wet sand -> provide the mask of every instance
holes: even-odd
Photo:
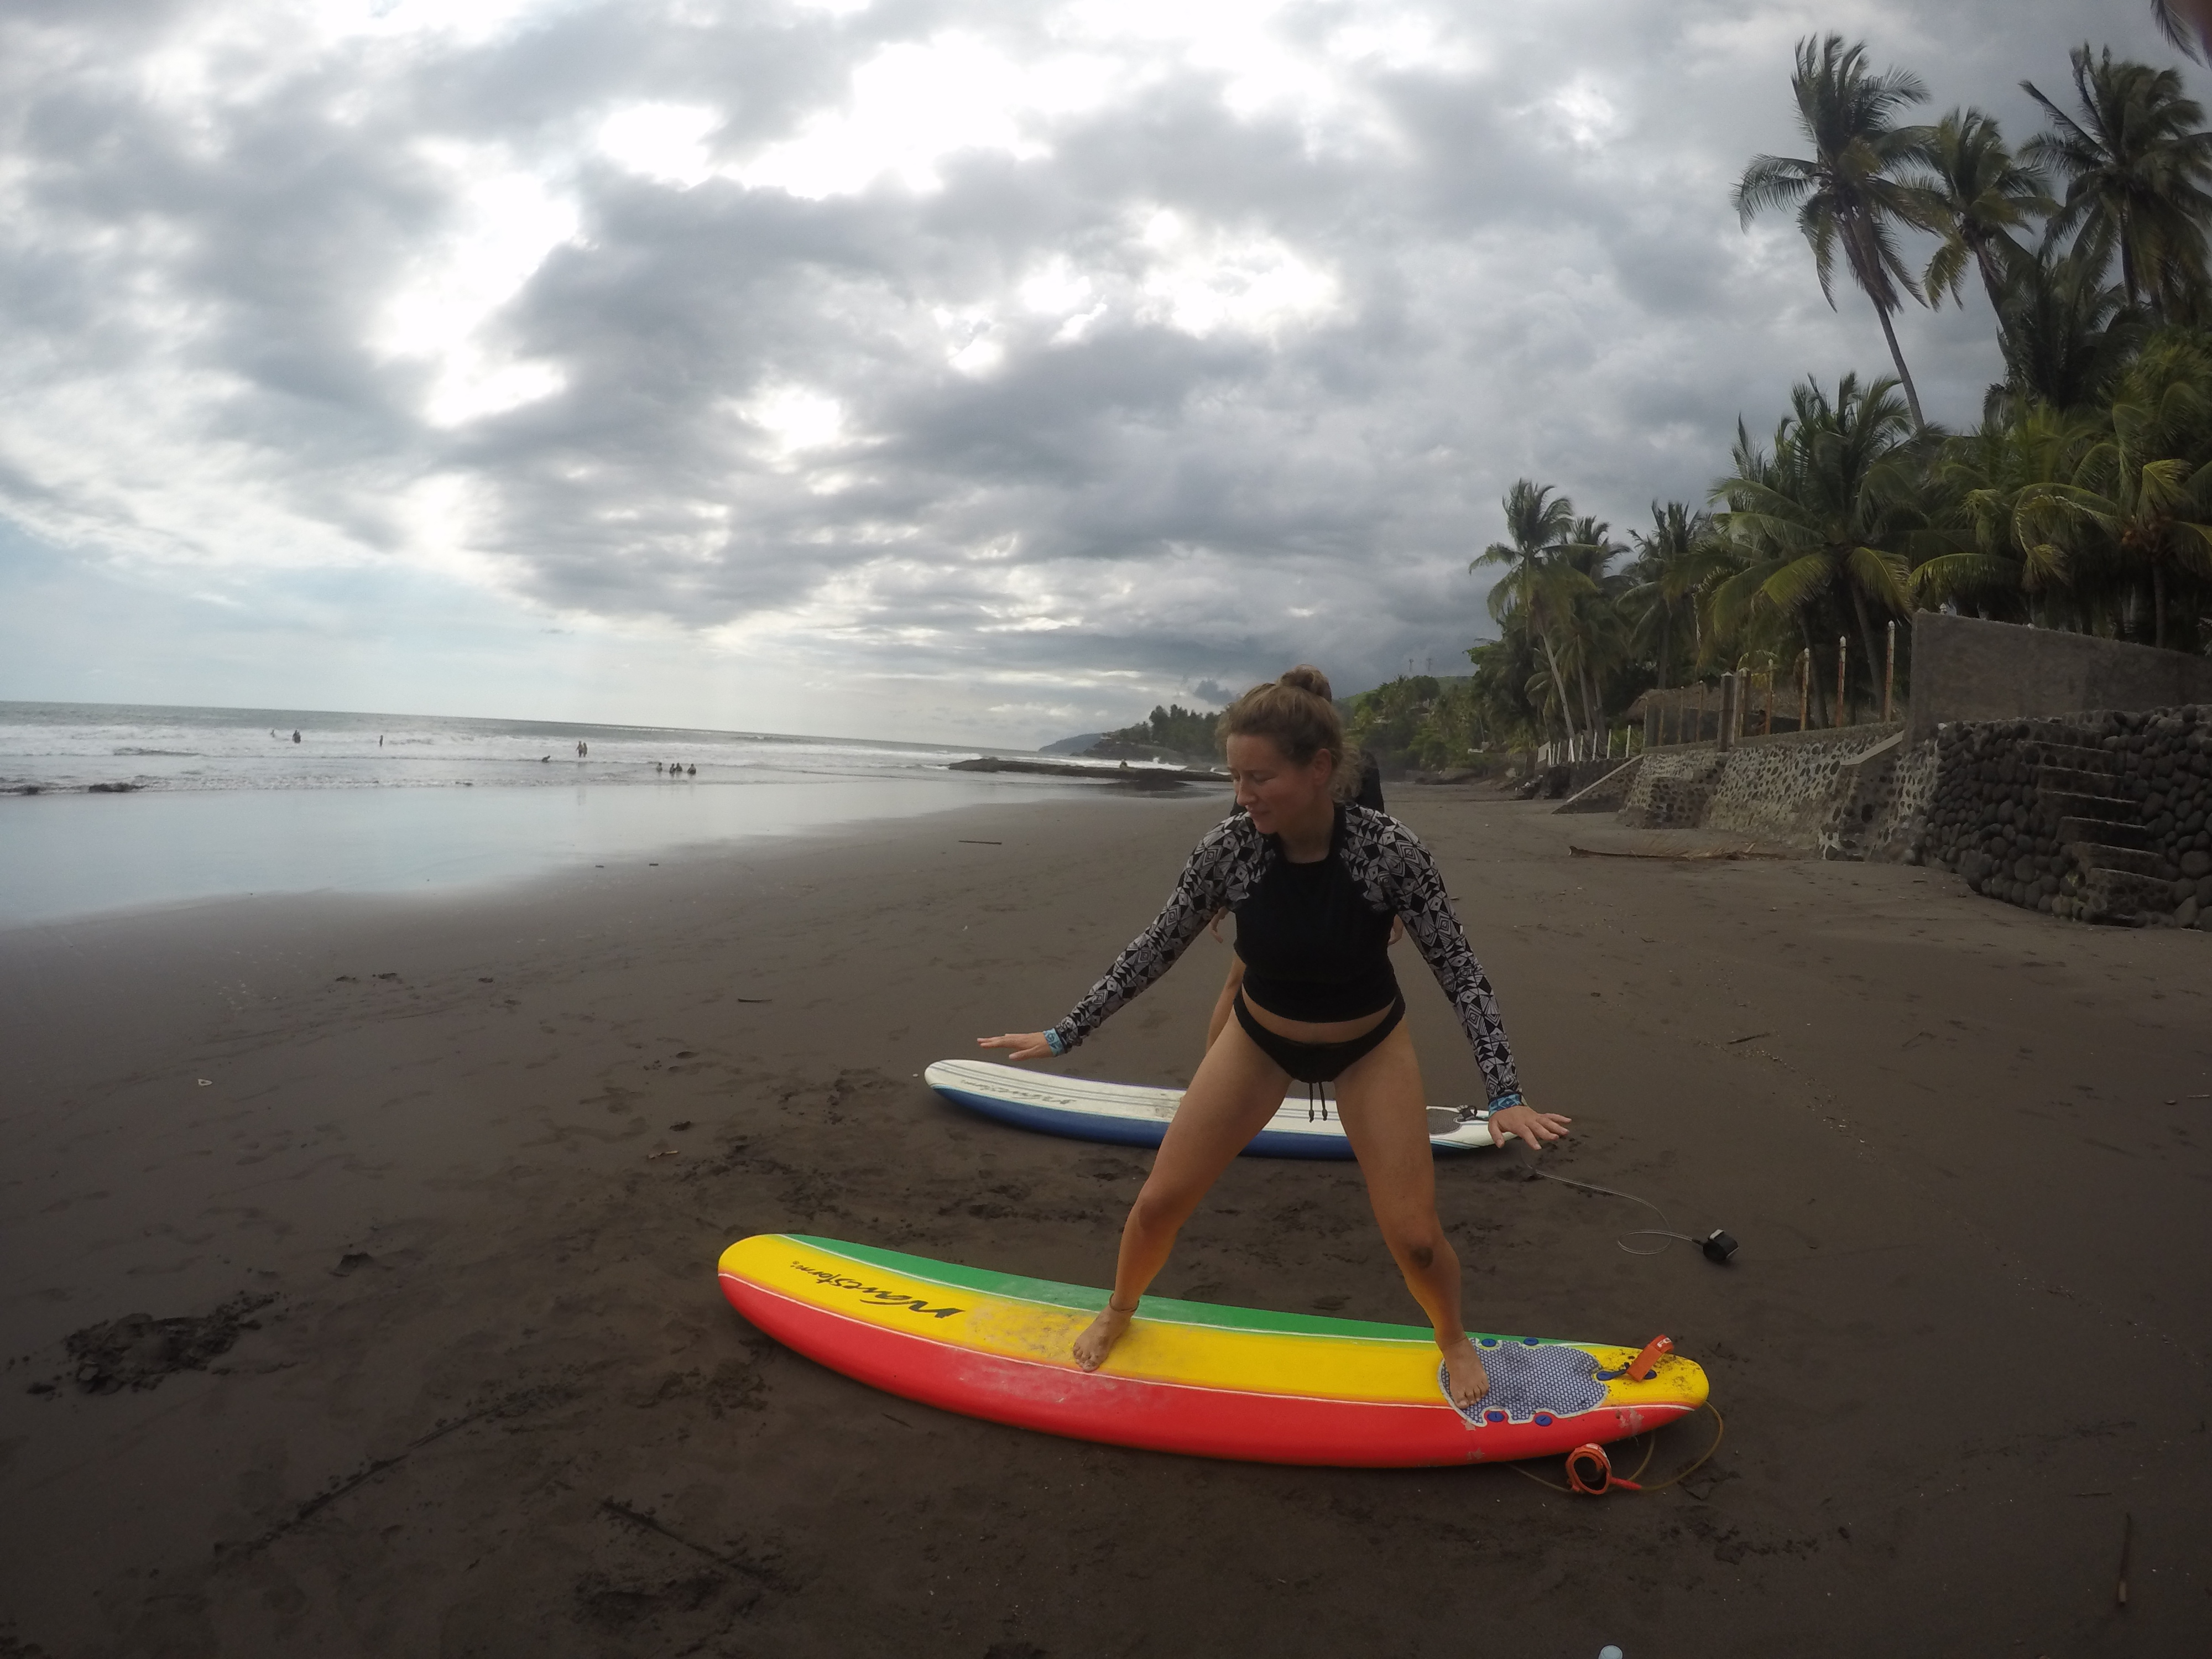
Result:
[[[1698,1477],[1662,1493],[1572,1499],[1504,1468],[1373,1473],[1218,1464],[1068,1443],[951,1417],[867,1390],[776,1347],[726,1309],[711,1273],[720,1247],[753,1231],[801,1229],[1052,1278],[1101,1284],[1146,1157],[994,1127],[937,1102],[916,1074],[980,1032],[1056,1018],[1155,908],[1218,797],[988,806],[752,849],[670,854],[463,901],[301,898],[219,903],[0,934],[0,1655],[939,1655],[1597,1653],[2159,1655],[2200,1650],[2209,1595],[2205,1310],[2212,1308],[2212,947],[2201,934],[2087,930],[1978,899],[1942,872],[1835,864],[1571,859],[1592,823],[1467,790],[1406,790],[1395,804],[1436,849],[1499,991],[1532,1099],[1577,1119],[1547,1170],[1653,1198],[1684,1233],[1724,1224],[1743,1244],[1734,1266],[1615,1248],[1645,1212],[1535,1180],[1508,1153],[1446,1165],[1439,1178],[1478,1328],[1637,1341],[1662,1329],[1710,1370],[1727,1440]],[[1192,1223],[1161,1292],[1414,1322],[1350,1167],[1243,1159]],[[1210,940],[1062,1066],[1088,1075],[1170,1084],[1188,1076],[1226,955]],[[1432,1101],[1472,1098],[1477,1074],[1432,980],[1399,947]],[[1705,1416],[1660,1437],[1654,1477],[1705,1449]],[[2130,1605],[2114,1604],[2124,1515],[2134,1516]]]

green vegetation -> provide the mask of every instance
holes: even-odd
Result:
[[[1146,721],[1106,734],[1106,742],[1166,749],[1196,758],[1214,758],[1222,753],[1216,730],[1223,711],[1206,712],[1184,708],[1177,703],[1164,707],[1156,706]]]
[[[1904,119],[1929,93],[1910,71],[1872,70],[1865,47],[1832,35],[1800,43],[1791,86],[1807,155],[1753,158],[1731,197],[1746,225],[1772,209],[1793,212],[1831,305],[1838,262],[1877,312],[1895,374],[1802,382],[1765,441],[1740,422],[1728,471],[1709,485],[1705,503],[1653,502],[1651,526],[1621,545],[1553,485],[1523,478],[1503,499],[1505,534],[1470,566],[1498,573],[1488,605],[1500,636],[1468,651],[1474,673],[1463,682],[1408,678],[1353,700],[1354,730],[1376,751],[1434,767],[1464,763],[1473,752],[1577,738],[1601,749],[1638,693],[1734,670],[1809,675],[1816,720],[1833,720],[1838,651],[1847,661],[1846,704],[1863,710],[1879,698],[1886,624],[1927,606],[2193,652],[2212,648],[2212,137],[2177,72],[2078,47],[2063,97],[2024,82],[2049,125],[2015,149],[1985,112],[1957,108],[1924,126]],[[1978,427],[1954,434],[1925,422],[1893,319],[1906,304],[1979,303],[1991,305],[2004,378],[1989,388]],[[2178,46],[2200,49],[2179,4],[2159,9]]]
[[[1407,676],[1350,698],[1346,705],[1347,738],[1355,747],[1373,754],[1388,773],[1414,767],[1434,770],[1483,766],[1480,754],[1485,732],[1480,724],[1480,700],[1471,678]]]

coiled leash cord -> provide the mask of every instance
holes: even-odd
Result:
[[[1709,1401],[1700,1408],[1711,1413],[1716,1421],[1716,1434],[1705,1451],[1688,1466],[1663,1480],[1647,1486],[1638,1484],[1656,1450],[1656,1433],[1648,1437],[1645,1450],[1633,1476],[1625,1478],[1613,1474],[1606,1451],[1596,1444],[1585,1444],[1567,1454],[1565,1463],[1569,1483],[1564,1486],[1539,1476],[1517,1462],[1508,1466],[1531,1480],[1553,1491],[1598,1497],[1614,1487],[1641,1492],[1655,1492],[1680,1482],[1703,1467],[1717,1452],[1724,1437],[1725,1425],[1720,1414]]]
[[[1701,1239],[1672,1231],[1670,1219],[1655,1202],[1620,1191],[1553,1175],[1530,1164],[1527,1174],[1595,1194],[1620,1198],[1650,1209],[1668,1227],[1632,1230],[1617,1237],[1616,1246],[1626,1253],[1641,1256],[1662,1255],[1675,1240],[1697,1244],[1710,1261],[1724,1264],[1738,1248],[1737,1242],[1724,1231],[1717,1229]],[[1660,1237],[1664,1242],[1655,1249],[1632,1248],[1625,1241],[1636,1237]]]
[[[1713,1440],[1702,1455],[1683,1469],[1650,1487],[1639,1484],[1656,1449],[1656,1435],[1649,1440],[1634,1476],[1616,1476],[1605,1449],[1594,1443],[1577,1447],[1565,1459],[1569,1484],[1564,1486],[1540,1477],[1517,1462],[1510,1466],[1525,1477],[1552,1490],[1597,1497],[1617,1486],[1632,1492],[1658,1492],[1683,1480],[1709,1462],[1719,1449],[1725,1434],[1725,1421],[1709,1399],[1700,1409],[1711,1412],[1717,1425]],[[1670,1218],[1654,1202],[1630,1194],[1550,1174],[1531,1165],[1527,1172],[1530,1175],[1595,1194],[1620,1198],[1650,1209],[1667,1226],[1633,1230],[1616,1237],[1616,1246],[1626,1253],[1644,1257],[1663,1253],[1675,1240],[1697,1244],[1708,1260],[1724,1265],[1738,1248],[1735,1238],[1717,1229],[1701,1239],[1672,1231]],[[1659,1237],[1662,1244],[1651,1249],[1632,1247],[1626,1241],[1638,1237]],[[1644,1352],[1648,1356],[1667,1340],[1662,1336]],[[1644,1362],[1641,1354],[1630,1369]]]

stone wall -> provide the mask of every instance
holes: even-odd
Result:
[[[1746,738],[1727,751],[1696,746],[1650,750],[1640,757],[1619,810],[1621,823],[1632,827],[1668,829],[1702,827],[1740,833],[1770,842],[1863,856],[1861,847],[1894,839],[1894,764],[1901,751],[1901,726],[1893,723]]]
[[[1643,755],[1620,811],[1620,822],[1631,826],[1654,829],[1692,828],[1702,823],[1709,800],[1726,767],[1729,755],[1709,748],[1688,747],[1683,749],[1651,750]]]
[[[1566,799],[1555,811],[1563,813],[1616,811],[1623,805],[1644,759],[1642,756],[1615,763],[1601,776]]]
[[[2198,705],[2141,712],[2078,714],[2049,720],[1948,723],[1937,736],[1936,784],[1918,848],[1923,859],[1957,871],[1978,892],[2048,914],[2083,921],[2212,928],[2212,708]]]
[[[1872,753],[1893,750],[1900,728],[1894,724],[1826,730],[1747,739],[1729,752],[1725,769],[1712,793],[1704,821],[1705,827],[1742,833],[1777,844],[1812,846],[1833,832],[1839,812],[1861,789],[1861,765]]]
[[[2027,717],[2069,716],[2083,710],[2149,709],[2212,702],[2212,659],[2080,635],[1920,611],[1913,618],[1911,653],[1910,741],[1933,739],[1944,723],[2004,721]]]
[[[1938,744],[1932,739],[1908,744],[1901,733],[1894,748],[1865,757],[1857,785],[1841,807],[1836,827],[1838,850],[1844,856],[1877,861],[1917,862],[1939,775]]]
[[[1523,799],[1571,800],[1595,783],[1630,764],[1627,757],[1617,757],[1553,764],[1538,769],[1523,791]]]
[[[1956,871],[1977,892],[2063,918],[2141,926],[2180,926],[2212,933],[2212,701],[2126,712],[2067,713],[2032,719],[1947,721],[1931,736],[1917,736],[1922,681],[1917,679],[1914,722],[1748,738],[1728,751],[1698,745],[1647,751],[1628,773],[1620,821],[1646,829],[1710,828],[1821,850],[1822,855],[1935,863]],[[2177,653],[2142,652],[2154,664],[2061,647],[2091,684],[2204,670],[2172,667]],[[1609,805],[1612,791],[1600,791],[1575,808]],[[1998,702],[2021,692],[2017,684],[1988,691]]]

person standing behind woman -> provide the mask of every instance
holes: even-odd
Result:
[[[1459,1262],[1437,1216],[1426,1097],[1387,948],[1395,921],[1402,921],[1458,1012],[1486,1080],[1492,1128],[1539,1146],[1565,1134],[1570,1120],[1524,1104],[1490,983],[1470,950],[1431,858],[1413,834],[1385,814],[1337,800],[1339,785],[1355,786],[1328,679],[1316,668],[1303,665],[1244,694],[1222,720],[1238,807],[1192,854],[1165,908],[1067,1017],[1050,1030],[977,1039],[1018,1060],[1066,1053],[1161,975],[1224,908],[1237,917],[1237,952],[1248,969],[1228,1025],[1201,1060],[1125,1224],[1109,1305],[1075,1340],[1074,1358],[1087,1371],[1103,1364],[1170,1254],[1180,1229],[1219,1176],[1279,1107],[1289,1079],[1335,1082],[1339,1118],[1361,1167],[1385,1242],[1432,1326],[1455,1405],[1473,1406],[1488,1391],[1486,1376],[1463,1322]]]

